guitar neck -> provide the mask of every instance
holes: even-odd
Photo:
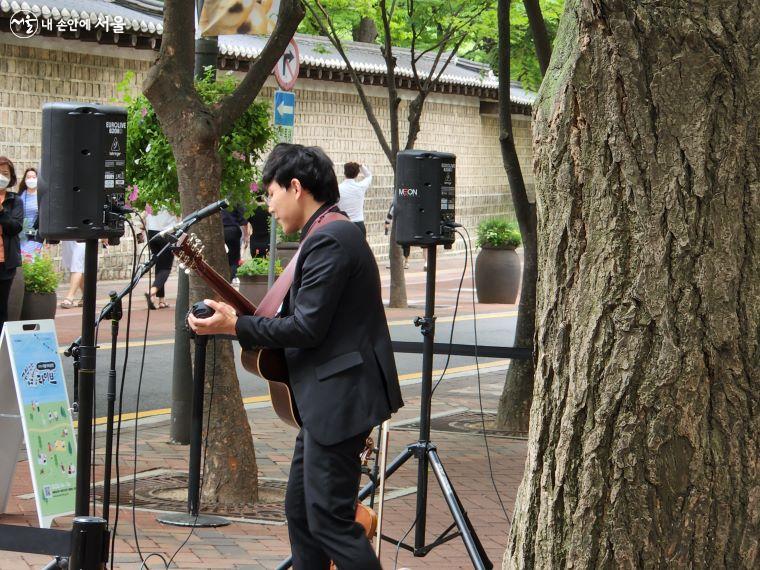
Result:
[[[194,264],[193,268],[196,272],[213,290],[225,302],[232,306],[240,315],[253,315],[257,308],[225,279],[202,259],[197,259]]]

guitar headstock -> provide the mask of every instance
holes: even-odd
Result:
[[[206,264],[202,253],[205,246],[202,243],[200,239],[194,234],[183,234],[178,240],[174,247],[176,256],[180,262],[180,268],[185,270],[187,274],[191,270],[196,270],[200,264]]]

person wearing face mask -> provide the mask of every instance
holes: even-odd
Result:
[[[10,190],[17,182],[15,170],[12,162],[6,156],[0,156],[0,227],[2,231],[0,235],[0,331],[8,317],[8,300],[13,279],[18,268],[21,264],[19,237],[23,223],[23,206],[16,193]]]
[[[31,258],[41,253],[42,247],[42,243],[31,238],[29,236],[36,231],[38,214],[37,179],[38,174],[36,168],[27,168],[19,183],[19,189],[18,196],[23,205],[24,218],[23,219],[23,229],[20,235],[20,246],[22,258]]]

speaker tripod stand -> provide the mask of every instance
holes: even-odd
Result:
[[[478,570],[491,570],[493,567],[445,470],[435,445],[430,438],[431,404],[435,325],[434,311],[437,245],[426,246],[427,254],[425,316],[415,318],[415,325],[420,327],[423,338],[422,382],[419,439],[409,445],[387,466],[385,476],[389,478],[410,459],[416,458],[418,462],[415,528],[414,543],[411,545],[384,535],[380,537],[413,553],[414,557],[423,557],[436,547],[457,537],[461,536],[474,568]],[[454,522],[439,536],[431,542],[426,544],[426,533],[428,476],[431,466]],[[372,481],[360,490],[358,497],[361,502],[375,492],[376,482]],[[277,569],[282,570],[291,567],[292,559],[287,559]]]

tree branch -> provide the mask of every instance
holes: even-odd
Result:
[[[374,109],[365,92],[362,84],[348,57],[347,56],[333,23],[326,10],[318,0],[313,0],[321,13],[321,15],[313,8],[309,2],[305,0],[304,4],[321,30],[322,34],[326,36],[344,61],[352,81],[355,87],[368,119],[385,154],[389,161],[392,161],[392,152],[381,126],[374,112]]]
[[[502,152],[502,156],[511,192],[515,213],[524,240],[529,229],[525,224],[531,217],[532,208],[528,198],[515,146],[511,119],[510,80],[510,0],[498,0],[497,14],[499,47],[498,72],[499,79],[498,98],[500,132],[499,136]]]
[[[214,110],[220,135],[226,134],[233,126],[235,122],[251,104],[259,93],[269,75],[288,45],[305,14],[303,7],[300,0],[281,0],[276,26],[262,51],[256,59],[235,91],[217,104]]]
[[[395,82],[395,75],[396,59],[393,55],[390,25],[390,15],[387,9],[386,0],[380,0],[380,4],[384,33],[384,39],[383,56],[386,63],[387,82],[387,86],[389,97],[389,118],[391,133],[391,151],[389,158],[395,174],[396,155],[399,153],[399,132],[398,109],[400,104],[400,100]],[[395,0],[393,0],[392,9],[395,8]]]
[[[522,0],[525,7],[534,41],[535,50],[542,74],[544,77],[548,68],[551,55],[551,45],[539,2],[539,0]]]
[[[174,91],[187,91],[193,87],[194,43],[194,3],[183,0],[165,0],[163,14],[164,30],[158,59],[148,72],[143,84],[143,91],[148,99],[152,101],[161,99],[162,94],[167,95]]]

